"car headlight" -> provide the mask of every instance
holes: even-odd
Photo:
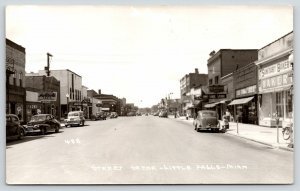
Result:
[[[35,128],[39,128],[39,125],[34,125]]]

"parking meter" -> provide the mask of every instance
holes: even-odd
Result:
[[[279,118],[278,113],[275,113],[275,119],[277,130],[277,143],[279,143]]]
[[[278,127],[279,123],[279,117],[277,113],[276,112],[275,117],[276,124]]]

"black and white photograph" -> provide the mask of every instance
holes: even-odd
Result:
[[[294,183],[294,48],[294,7],[288,4],[274,5],[163,5],[66,5],[7,5],[5,9],[5,62],[6,74],[5,111],[6,119],[5,176],[7,185],[201,185],[256,184],[289,185]]]

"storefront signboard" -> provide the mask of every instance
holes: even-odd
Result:
[[[57,101],[57,92],[39,92],[38,97],[38,101],[44,102]]]
[[[236,96],[238,97],[240,96],[244,96],[250,94],[255,94],[256,92],[256,88],[257,90],[256,85],[252,85],[254,86],[250,86],[242,89],[236,90]]]
[[[276,75],[288,72],[288,71],[292,70],[292,66],[288,60],[285,60],[280,62],[264,68],[261,68],[259,71],[259,79],[262,79],[270,77]]]
[[[283,86],[292,85],[293,81],[291,76],[290,73],[286,73],[284,74],[283,74],[276,76],[270,78],[262,79],[259,84],[259,90],[261,91],[272,88],[277,88]]]
[[[209,91],[215,93],[224,92],[224,85],[213,85],[209,86]]]

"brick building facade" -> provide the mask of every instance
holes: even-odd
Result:
[[[25,48],[19,45],[8,39],[6,39],[6,114],[16,114],[19,118],[22,123],[24,123],[26,118],[25,107],[26,92],[24,87],[25,65],[25,57],[26,55]]]

